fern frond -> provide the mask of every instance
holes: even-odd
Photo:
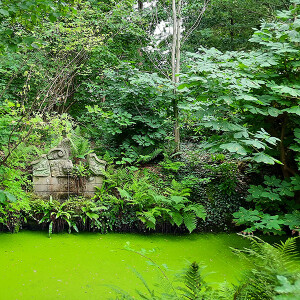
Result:
[[[163,291],[160,294],[160,298],[157,297],[156,299],[167,300],[173,300],[180,299],[182,298],[178,296],[176,290],[175,290],[173,285],[172,282],[164,277],[160,276],[159,281],[158,287],[160,291]]]
[[[132,198],[130,194],[125,190],[118,187],[117,188],[117,189],[121,197],[129,201],[130,200],[132,200]]]
[[[83,136],[82,135],[81,131],[79,126],[78,126],[74,129],[76,130],[72,130],[71,135],[68,136],[69,140],[71,144],[71,153],[73,157],[82,158],[82,159],[88,154],[94,151],[91,150],[91,149],[89,140]]]
[[[155,159],[158,155],[162,153],[163,150],[159,148],[158,148],[153,151],[151,147],[151,151],[143,151],[143,156],[141,153],[140,156],[137,162],[139,163],[140,162],[146,163],[151,161]]]
[[[202,270],[196,262],[193,262],[189,267],[185,273],[183,277],[183,281],[186,287],[182,288],[178,288],[179,290],[183,292],[182,296],[187,299],[193,300],[200,299],[202,299],[198,296],[200,296],[201,290],[205,285],[205,283],[201,275],[201,270]]]
[[[183,217],[180,212],[176,211],[174,211],[170,213],[172,219],[178,227],[183,223]]]
[[[242,250],[234,251],[239,254],[244,258],[248,260],[252,267],[248,272],[243,283],[238,288],[235,295],[235,299],[273,299],[276,294],[275,288],[278,284],[278,275],[282,275],[293,280],[297,275],[290,266],[295,262],[295,238],[289,239],[285,242],[282,242],[273,246],[256,237],[249,237],[251,241],[251,248]]]
[[[121,300],[131,300],[136,299],[129,294],[129,293],[118,287],[113,285],[104,285],[108,287],[116,293],[117,295],[116,299]]]
[[[204,206],[198,203],[196,203],[191,205],[190,206],[189,204],[188,209],[194,212],[198,218],[200,218],[204,220],[205,220],[206,216],[206,212]]]
[[[293,238],[288,238],[285,242],[281,241],[280,244],[274,244],[274,246],[273,247],[278,250],[282,261],[286,266],[290,266],[295,264],[295,258],[300,255],[299,254],[297,250],[297,246],[296,243],[297,237],[291,237]]]
[[[173,204],[172,207],[172,208],[178,211],[180,211],[180,210],[185,208],[185,205],[181,203],[177,204]]]
[[[155,298],[155,294],[154,290],[152,290],[149,286],[147,282],[144,278],[136,269],[132,268],[131,268],[132,270],[140,280],[143,284],[147,291],[150,296],[150,298],[149,298],[144,294],[142,292],[138,291],[137,292],[141,298],[146,299],[151,299]]]
[[[137,215],[140,220],[144,223],[145,223],[148,229],[155,229],[156,225],[156,219],[153,212],[151,211],[148,211],[144,212],[137,212]]]
[[[162,204],[166,203],[169,204],[170,202],[170,200],[166,197],[162,195],[156,194],[152,194],[153,200],[156,201],[154,202],[158,204]]]
[[[186,227],[189,231],[190,233],[194,230],[196,229],[197,225],[197,219],[195,213],[191,211],[185,211],[183,214],[184,223]]]
[[[170,200],[175,203],[177,204],[179,203],[183,203],[188,202],[188,199],[182,196],[170,196]]]

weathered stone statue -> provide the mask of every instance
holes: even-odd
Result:
[[[43,177],[47,177],[50,176],[50,167],[48,159],[46,154],[43,154],[40,159],[36,160],[31,163],[33,168],[33,176]]]
[[[68,159],[69,157],[68,150],[63,148],[54,148],[50,150],[48,154],[48,158],[50,166],[51,174],[52,177],[64,177],[72,172],[73,166],[72,161]]]
[[[48,155],[44,154],[37,160],[32,162],[33,174],[33,187],[36,194],[42,197],[47,197],[51,196],[56,199],[62,199],[67,198],[71,195],[93,196],[95,191],[95,187],[101,187],[103,180],[103,170],[105,170],[106,162],[99,159],[94,153],[88,154],[87,161],[91,175],[87,178],[79,178],[78,175],[76,177],[72,175],[73,168],[73,164],[70,159],[71,149],[71,143],[68,138],[64,138],[57,147],[50,150]]]
[[[59,143],[58,148],[62,148],[66,150],[67,151],[67,155],[70,156],[71,154],[71,149],[72,147],[70,139],[66,138],[63,138],[61,142]]]
[[[106,162],[102,160],[101,160],[97,157],[95,153],[91,153],[87,155],[87,160],[89,167],[90,171],[95,175],[103,175],[103,172],[101,171],[105,170],[106,164]]]

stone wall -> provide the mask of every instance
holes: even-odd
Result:
[[[51,149],[47,155],[45,154],[41,156],[38,160],[32,162],[33,172],[33,187],[35,194],[43,198],[48,198],[51,196],[55,199],[66,199],[72,195],[81,195],[87,197],[92,197],[95,193],[95,187],[101,188],[103,181],[103,170],[105,170],[106,162],[101,160],[93,153],[88,154],[86,158],[86,163],[87,163],[90,175],[86,177],[81,177],[73,175],[73,164],[70,159],[71,149],[71,142],[67,139],[63,139],[61,143],[55,148]]]

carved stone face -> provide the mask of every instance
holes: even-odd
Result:
[[[51,172],[51,176],[54,177],[63,177],[67,175],[72,171],[73,167],[73,165],[71,161],[69,160],[51,160],[49,161]]]
[[[62,170],[65,175],[71,174],[71,173],[73,169],[73,165],[71,161],[70,160],[66,160],[68,161],[65,161],[65,163],[62,167]]]

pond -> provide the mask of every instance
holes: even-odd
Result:
[[[196,261],[206,266],[203,274],[207,274],[206,281],[213,285],[226,281],[236,283],[239,276],[246,267],[243,261],[231,252],[230,247],[241,248],[248,246],[249,241],[235,234],[194,234],[181,236],[156,234],[151,235],[121,234],[112,233],[104,235],[93,233],[70,234],[64,233],[52,235],[51,240],[45,232],[35,232],[23,231],[17,234],[0,233],[0,262],[2,277],[0,284],[2,299],[109,299],[115,295],[110,286],[114,285],[132,293],[135,289],[144,290],[143,285],[134,272],[133,268],[142,274],[150,285],[159,280],[159,273],[156,268],[148,264],[146,259],[136,253],[123,249],[128,241],[131,248],[138,251],[143,248],[147,250],[156,249],[147,255],[158,264],[164,264],[168,265],[167,275],[173,279],[177,272],[187,266],[187,261],[191,262]]]

